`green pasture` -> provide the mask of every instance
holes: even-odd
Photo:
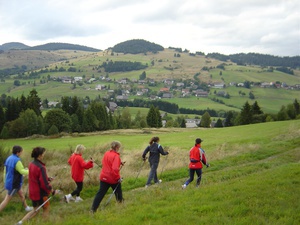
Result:
[[[51,200],[51,210],[49,220],[43,221],[40,215],[25,224],[44,224],[48,225],[63,224],[71,225],[75,224],[131,224],[190,224],[192,220],[194,224],[255,224],[300,224],[300,207],[297,200],[300,196],[299,190],[300,186],[299,178],[300,170],[300,120],[289,121],[273,122],[216,129],[205,129],[201,128],[191,129],[164,129],[119,130],[87,134],[74,134],[69,136],[65,135],[58,138],[33,138],[6,140],[1,140],[1,146],[9,149],[16,144],[23,146],[25,151],[21,158],[25,166],[30,160],[30,152],[33,147],[41,145],[47,148],[45,160],[49,174],[59,170],[56,180],[52,183],[63,191]],[[125,202],[118,205],[113,197],[109,205],[104,206],[112,192],[108,192],[96,213],[92,215],[89,210],[98,188],[98,179],[100,168],[96,167],[87,171],[89,175],[85,174],[84,188],[81,195],[84,201],[80,203],[71,202],[67,204],[62,201],[63,195],[73,190],[75,185],[70,176],[69,169],[64,169],[68,156],[77,144],[84,144],[87,148],[83,158],[88,158],[91,153],[99,163],[111,140],[118,140],[122,142],[121,158],[127,162],[121,172],[124,179],[122,186]],[[164,181],[159,185],[153,185],[146,189],[144,187],[149,169],[148,163],[142,164],[141,155],[149,140],[153,136],[159,136],[161,145],[171,153],[167,156],[162,156],[158,170],[158,176]],[[183,191],[181,186],[188,176],[188,151],[193,145],[196,137],[200,137],[204,140],[202,146],[211,165],[209,168],[203,168],[203,174],[200,189],[195,188],[195,180]],[[4,225],[17,223],[25,214],[18,197],[14,197],[7,207],[0,214],[0,223]],[[139,169],[142,169],[140,175],[136,180]]]

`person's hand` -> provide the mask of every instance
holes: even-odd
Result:
[[[127,161],[124,161],[120,163],[122,164],[120,165],[124,166],[126,162]]]
[[[147,158],[145,158],[147,157],[143,158],[144,163],[145,162]]]
[[[48,181],[50,182],[54,180],[54,177],[48,177]]]
[[[207,168],[211,166],[210,165],[208,162],[206,165]]]
[[[120,178],[118,181],[118,183],[121,183],[123,180],[123,178]]]

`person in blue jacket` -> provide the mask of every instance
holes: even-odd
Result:
[[[7,158],[4,164],[4,171],[3,178],[4,186],[7,191],[5,198],[0,205],[0,212],[3,210],[12,198],[15,193],[19,193],[18,194],[24,206],[26,211],[30,211],[33,210],[33,207],[28,206],[26,202],[26,200],[21,188],[23,183],[23,175],[28,175],[29,172],[28,169],[25,169],[20,159],[20,155],[22,154],[23,150],[22,146],[15,145],[12,150],[12,154]]]
[[[150,152],[149,155],[149,161],[148,159],[150,166],[150,171],[147,182],[145,186],[146,188],[150,186],[151,185],[151,181],[154,180],[154,183],[158,184],[162,182],[162,181],[158,179],[157,174],[157,170],[159,163],[160,159],[160,155],[168,155],[169,153],[168,151],[164,151],[163,147],[159,144],[160,139],[158,138],[160,137],[152,137],[149,143],[149,146],[147,146],[142,155],[143,160],[144,160],[145,162],[147,153]]]

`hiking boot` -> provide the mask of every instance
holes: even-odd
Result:
[[[32,211],[33,209],[34,208],[30,206],[26,206],[28,207],[25,207],[25,211],[28,212]]]
[[[81,197],[77,196],[75,200],[75,202],[80,202],[84,200],[81,198]]]
[[[188,186],[185,184],[184,184],[182,185],[182,189],[184,189]]]
[[[151,185],[145,185],[145,188],[147,188]]]
[[[20,220],[19,222],[14,225],[19,225],[23,224],[22,220],[21,222]]]

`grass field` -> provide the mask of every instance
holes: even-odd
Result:
[[[78,204],[73,202],[66,204],[61,201],[63,194],[57,195],[51,202],[51,217],[46,221],[42,221],[41,214],[26,224],[69,224],[160,224],[259,224],[300,224],[299,190],[300,186],[299,178],[300,172],[300,120],[292,121],[274,122],[217,129],[154,129],[132,130],[118,130],[89,134],[66,136],[59,138],[34,138],[7,140],[1,140],[1,145],[9,149],[15,144],[23,146],[25,150],[22,159],[25,166],[30,162],[30,152],[33,147],[40,145],[47,148],[45,161],[50,176],[56,175],[56,179],[52,182],[54,187],[61,189],[64,194],[68,193],[76,186],[71,179],[67,163],[67,159],[77,144],[84,144],[87,148],[83,158],[92,157],[99,163],[110,142],[118,139],[122,144],[121,157],[126,163],[121,172],[124,179],[122,185],[125,202],[121,205],[116,203],[113,197],[108,207],[103,206],[111,193],[111,190],[104,199],[97,213],[90,215],[89,210],[98,187],[98,179],[100,168],[96,167],[87,171],[89,175],[85,175],[84,188],[82,194],[83,202]],[[161,158],[158,175],[164,181],[159,185],[155,185],[145,189],[144,187],[149,169],[148,164],[142,166],[141,154],[152,136],[159,136],[163,147],[169,151],[169,155]],[[181,186],[188,176],[188,151],[193,146],[196,136],[204,139],[202,146],[206,151],[211,167],[203,169],[203,175],[201,187],[197,189],[194,181],[183,191]],[[25,213],[18,198],[14,197],[12,201],[0,214],[0,224],[13,224],[23,217]],[[140,168],[143,168],[137,180],[136,177]],[[24,192],[28,183],[25,178]],[[2,192],[1,199],[5,196]]]

